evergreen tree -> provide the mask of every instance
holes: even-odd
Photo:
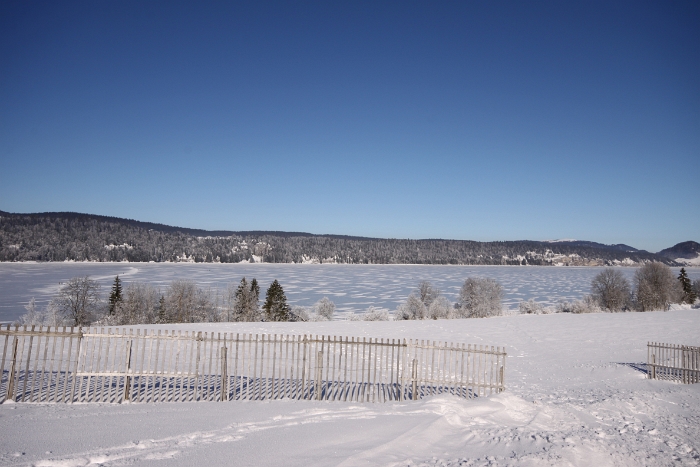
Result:
[[[683,302],[693,304],[697,297],[694,291],[693,291],[691,282],[684,268],[681,268],[680,273],[678,277],[683,293]]]
[[[167,321],[166,306],[166,301],[164,295],[162,295],[159,301],[158,312],[158,322],[161,323],[166,323]]]
[[[289,321],[291,311],[282,287],[277,280],[274,280],[268,289],[266,295],[266,299],[263,308],[266,313],[267,321]]]
[[[251,287],[250,289],[253,294],[255,298],[256,302],[259,301],[260,292],[260,288],[256,279],[254,277],[251,283]]]
[[[109,314],[114,315],[116,308],[122,300],[122,286],[118,274],[115,278],[110,295],[109,300]]]

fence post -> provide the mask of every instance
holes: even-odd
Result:
[[[316,370],[316,384],[315,382],[316,390],[316,400],[321,400],[321,389],[322,369],[322,365],[323,351],[318,351],[317,355]]]
[[[6,396],[4,400],[10,400],[15,401],[14,392],[15,377],[18,339],[15,335],[12,347],[12,361],[10,370]]]
[[[130,400],[130,396],[129,392],[130,388],[131,378],[129,375],[131,358],[132,348],[132,340],[127,340],[127,349],[125,365],[125,381],[123,401],[125,402]]]
[[[196,361],[195,372],[195,390],[194,401],[197,401],[199,397],[199,378],[200,356],[200,350],[202,338],[202,331],[198,332],[196,337],[197,347]]]
[[[78,332],[77,355],[74,367],[73,374],[73,378],[71,390],[70,401],[72,404],[74,401],[75,393],[79,363],[81,353],[82,337],[83,337],[82,328],[79,327]],[[70,341],[69,343],[69,362],[70,360]],[[73,331],[73,327],[71,327],[71,335]],[[72,340],[72,334],[70,339]],[[65,391],[64,396],[65,398]],[[67,385],[67,379],[66,382]]]
[[[223,346],[221,349],[221,394],[220,401],[228,401],[228,385],[227,362],[227,347]]]
[[[413,359],[412,364],[412,397],[413,401],[418,400],[417,393],[417,359]]]
[[[655,355],[656,354],[652,353],[651,358],[651,379],[656,379],[656,372],[655,359]]]

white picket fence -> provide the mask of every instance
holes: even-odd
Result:
[[[648,342],[647,372],[650,379],[660,379],[680,382],[686,384],[691,384],[700,382],[700,347],[652,342]]]
[[[450,393],[467,399],[504,391],[505,348],[418,340],[359,338],[328,336],[248,334],[154,329],[8,327],[0,330],[2,340],[2,379],[0,383],[0,403],[10,399],[19,402],[120,402],[126,400],[138,402],[259,400],[288,398],[293,399],[368,402],[382,402],[396,400],[416,400],[432,394]]]

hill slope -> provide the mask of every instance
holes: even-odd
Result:
[[[657,253],[659,255],[671,259],[680,264],[692,266],[700,266],[700,243],[693,241],[687,241],[674,245],[674,246],[663,250]]]
[[[299,232],[240,231],[206,231],[97,215],[59,212],[52,213],[16,214],[0,211],[0,261],[148,261],[227,262],[256,261],[290,263],[313,262],[363,264],[445,264],[580,265],[631,265],[649,261],[661,261],[674,266],[672,259],[622,245],[610,245],[581,241],[550,242],[526,241],[482,242],[459,240],[426,239],[422,240],[383,239],[334,235],[321,235]]]

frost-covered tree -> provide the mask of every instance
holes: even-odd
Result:
[[[100,287],[98,283],[87,276],[72,278],[60,289],[58,295],[53,301],[59,313],[74,326],[84,326],[90,324],[97,315],[101,304],[99,292]]]
[[[28,326],[37,325],[41,326],[43,324],[43,320],[41,314],[37,308],[34,296],[30,301],[24,306],[26,313],[20,317],[18,321],[20,325],[24,325]]]
[[[301,306],[294,306],[290,308],[289,321],[292,322],[306,322],[311,320],[308,311],[305,307]]]
[[[680,289],[679,284],[670,268],[664,264],[657,262],[652,262],[646,264],[637,270],[634,277],[637,308],[641,311],[664,310],[668,310],[671,304],[678,301],[680,293]]]
[[[364,313],[360,314],[354,314],[348,318],[351,321],[386,321],[390,320],[389,314],[387,310],[373,307],[374,306],[370,306]]]
[[[700,279],[695,279],[692,284],[692,289],[696,297],[700,297]]]
[[[332,320],[334,314],[335,308],[335,304],[331,300],[324,296],[322,299],[315,303],[313,308],[317,316],[318,316],[325,320]]]
[[[418,294],[412,292],[408,297],[405,303],[401,304],[398,308],[395,315],[395,319],[400,320],[418,320],[425,319],[428,314],[428,310]]]
[[[534,298],[530,298],[529,300],[521,300],[519,303],[519,312],[522,314],[546,314],[545,307],[542,303],[536,302]]]
[[[697,297],[693,289],[692,284],[690,280],[687,275],[685,268],[681,268],[678,278],[682,291],[682,301],[689,304],[693,304]]]
[[[126,283],[123,294],[120,290],[120,298],[114,302],[114,306],[103,320],[104,324],[115,325],[151,324],[159,322],[160,318],[159,305],[159,301],[160,291],[150,284],[135,282]]]
[[[259,294],[259,287],[256,279],[254,279],[249,286],[246,279],[247,278],[243,277],[235,292],[235,300],[233,308],[233,314],[232,321],[244,321],[249,322],[256,321],[260,321]]]
[[[598,300],[591,295],[586,295],[580,300],[575,300],[571,302],[565,301],[558,304],[556,308],[556,312],[561,313],[572,313],[576,314],[593,313],[599,313],[603,311],[600,307]]]
[[[419,284],[418,290],[418,294],[421,300],[428,310],[433,301],[437,299],[440,295],[440,290],[434,287],[429,281],[424,281]]]
[[[630,285],[624,275],[620,270],[612,268],[606,268],[595,276],[591,283],[591,294],[598,302],[601,307],[613,312],[621,311],[627,307],[629,303],[631,295],[631,290]]]
[[[276,279],[275,279],[267,290],[265,303],[263,307],[268,321],[289,321],[291,311],[282,287]]]
[[[467,278],[460,291],[460,298],[458,303],[456,309],[461,317],[470,318],[477,318],[493,316],[498,316],[502,314],[502,307],[501,303],[503,293],[501,285],[496,281],[490,278]]]
[[[428,308],[428,319],[450,319],[454,317],[454,308],[447,298],[441,295],[439,295],[432,300]]]

